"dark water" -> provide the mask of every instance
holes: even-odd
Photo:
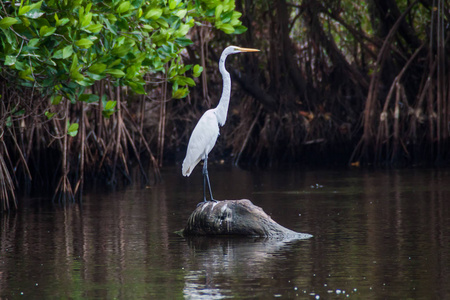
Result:
[[[223,169],[211,167],[210,173],[216,199],[250,199],[286,228],[315,235],[312,239],[286,242],[274,240],[247,238],[203,238],[187,239],[177,236],[174,231],[181,229],[202,195],[200,173],[197,169],[190,178],[183,178],[178,169],[165,169],[165,184],[146,189],[131,187],[119,192],[93,193],[86,196],[82,205],[45,205],[49,199],[22,199],[23,207],[16,213],[0,215],[0,299],[200,299],[245,298],[270,299],[275,298],[330,299],[450,299],[450,170],[419,170],[375,171],[351,170],[329,171],[264,171],[246,172],[235,168]]]

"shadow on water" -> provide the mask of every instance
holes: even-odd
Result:
[[[312,239],[292,241],[246,238],[183,238],[173,233],[184,227],[188,217],[202,197],[202,184],[200,170],[187,179],[181,176],[178,169],[166,169],[164,184],[147,189],[132,187],[116,192],[95,191],[86,195],[81,205],[51,205],[51,199],[21,199],[20,211],[0,215],[0,299],[51,299],[55,298],[92,299],[200,299],[247,298],[270,299],[275,297],[313,299],[336,299],[344,297],[358,299],[444,299],[450,297],[450,173],[446,170],[407,170],[373,171],[351,170],[246,172],[241,170],[215,167],[210,170],[215,197],[219,199],[248,199],[262,208],[279,224],[296,231],[314,234]]]

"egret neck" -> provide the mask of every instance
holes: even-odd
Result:
[[[220,57],[219,65],[219,69],[222,76],[223,82],[223,92],[220,99],[219,103],[215,109],[215,113],[217,117],[218,122],[220,126],[224,125],[226,121],[228,108],[229,106],[231,90],[231,80],[229,72],[225,69],[225,62],[227,57],[229,53],[225,50]]]

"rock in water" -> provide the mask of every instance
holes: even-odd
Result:
[[[303,233],[297,233],[282,226],[277,223],[259,207],[254,205],[250,200],[246,199],[240,200],[225,200],[217,202],[208,202],[202,203],[193,211],[188,220],[186,228],[180,233],[185,236],[224,235],[251,236],[254,237],[271,237],[295,239],[303,239],[312,237],[312,235]]]

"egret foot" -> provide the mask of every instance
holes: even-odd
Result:
[[[213,199],[209,200],[203,199],[205,200],[197,204],[197,208],[198,207],[206,203],[211,202],[217,203],[220,201],[218,200]]]

